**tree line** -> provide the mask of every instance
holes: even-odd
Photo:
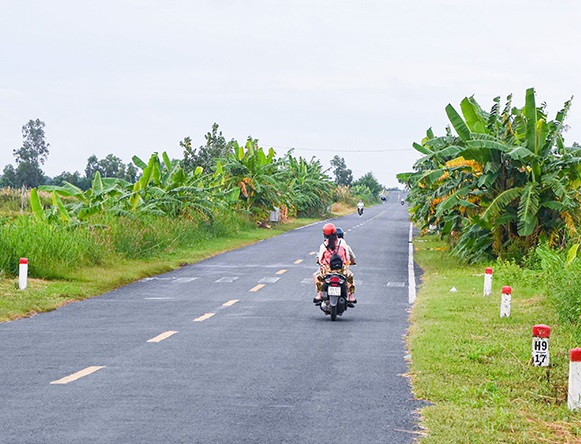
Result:
[[[324,215],[333,201],[337,201],[337,187],[346,188],[351,199],[360,198],[372,203],[377,200],[383,188],[370,172],[354,182],[343,158],[336,156],[332,161],[334,181],[316,158],[309,160],[294,155],[292,150],[278,158],[274,150],[261,148],[258,140],[250,137],[241,146],[233,139],[227,141],[216,122],[205,136],[206,144],[194,149],[190,136],[179,142],[183,152],[183,159],[170,159],[166,153],[153,153],[148,160],[134,156],[131,163],[125,164],[113,153],[100,160],[94,154],[88,159],[84,174],[64,172],[54,178],[45,177],[41,167],[49,154],[49,144],[45,141],[44,122],[33,119],[23,126],[23,147],[13,151],[16,158],[16,168],[11,165],[6,166],[0,179],[0,186],[16,188],[23,187],[32,188],[31,205],[37,218],[52,221],[79,222],[102,210],[120,215],[136,212],[175,216],[179,214],[196,212],[208,216],[217,208],[233,204],[254,217],[261,218],[276,207],[282,207],[292,215],[315,216]],[[52,193],[52,204],[51,208],[42,207],[38,191]]]
[[[23,143],[21,148],[13,150],[16,166],[9,164],[4,167],[0,180],[0,188],[8,187],[19,188],[23,186],[27,188],[37,187],[41,185],[52,185],[61,186],[66,182],[86,191],[91,187],[94,176],[98,172],[102,178],[119,178],[133,183],[139,176],[141,170],[132,162],[125,164],[122,159],[112,153],[101,159],[94,154],[89,157],[83,173],[65,171],[54,177],[46,176],[42,170],[42,166],[48,157],[50,144],[46,142],[44,129],[46,124],[39,119],[30,120],[22,127]],[[178,143],[183,150],[182,168],[187,172],[194,171],[197,167],[201,167],[208,172],[214,170],[217,160],[227,157],[233,150],[235,139],[227,140],[219,129],[219,125],[214,123],[210,132],[205,135],[206,143],[196,149],[192,145],[191,137],[186,137]],[[331,168],[325,171],[326,175],[331,169],[335,184],[339,186],[358,186],[366,193],[365,186],[371,191],[370,195],[378,195],[383,188],[371,171],[357,180],[353,180],[352,170],[348,169],[344,159],[337,155],[330,162]]]

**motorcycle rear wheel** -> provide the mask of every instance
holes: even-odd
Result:
[[[330,307],[331,311],[330,310],[331,321],[336,321],[337,317],[337,306],[335,305]]]

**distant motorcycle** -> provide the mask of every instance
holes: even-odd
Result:
[[[324,281],[322,295],[322,301],[319,308],[327,315],[330,315],[331,321],[334,321],[346,311],[348,307],[347,294],[347,282],[346,278],[343,274],[333,271],[324,276]]]
[[[401,205],[404,205],[404,199],[401,199]]]
[[[358,210],[357,210],[360,217],[363,213],[363,208],[358,208]]]

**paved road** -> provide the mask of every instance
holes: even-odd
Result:
[[[322,240],[322,222],[150,279],[146,279],[83,302],[71,304],[53,312],[0,325],[0,443],[413,443],[417,430],[415,411],[421,404],[412,398],[406,374],[404,338],[407,326],[408,293],[407,284],[408,225],[406,209],[399,204],[397,193],[391,193],[386,204],[366,209],[362,217],[355,214],[335,220],[359,258],[354,270],[359,304],[334,323],[310,302],[315,292],[310,277],[315,268],[313,255]]]

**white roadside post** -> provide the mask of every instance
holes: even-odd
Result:
[[[502,289],[502,294],[500,310],[500,316],[501,318],[510,316],[511,304],[511,298],[512,290],[510,286],[503,286]]]
[[[22,290],[27,289],[28,264],[28,259],[26,258],[20,258],[19,265],[19,288]]]
[[[548,367],[550,363],[549,347],[550,327],[543,324],[538,324],[533,327],[532,332],[533,336],[532,343],[532,361],[534,366]]]
[[[485,269],[484,282],[484,290],[483,295],[486,296],[490,296],[492,293],[492,283],[493,269],[489,267]]]
[[[570,350],[569,382],[568,393],[568,408],[571,410],[576,410],[581,408],[581,348],[575,348]]]

